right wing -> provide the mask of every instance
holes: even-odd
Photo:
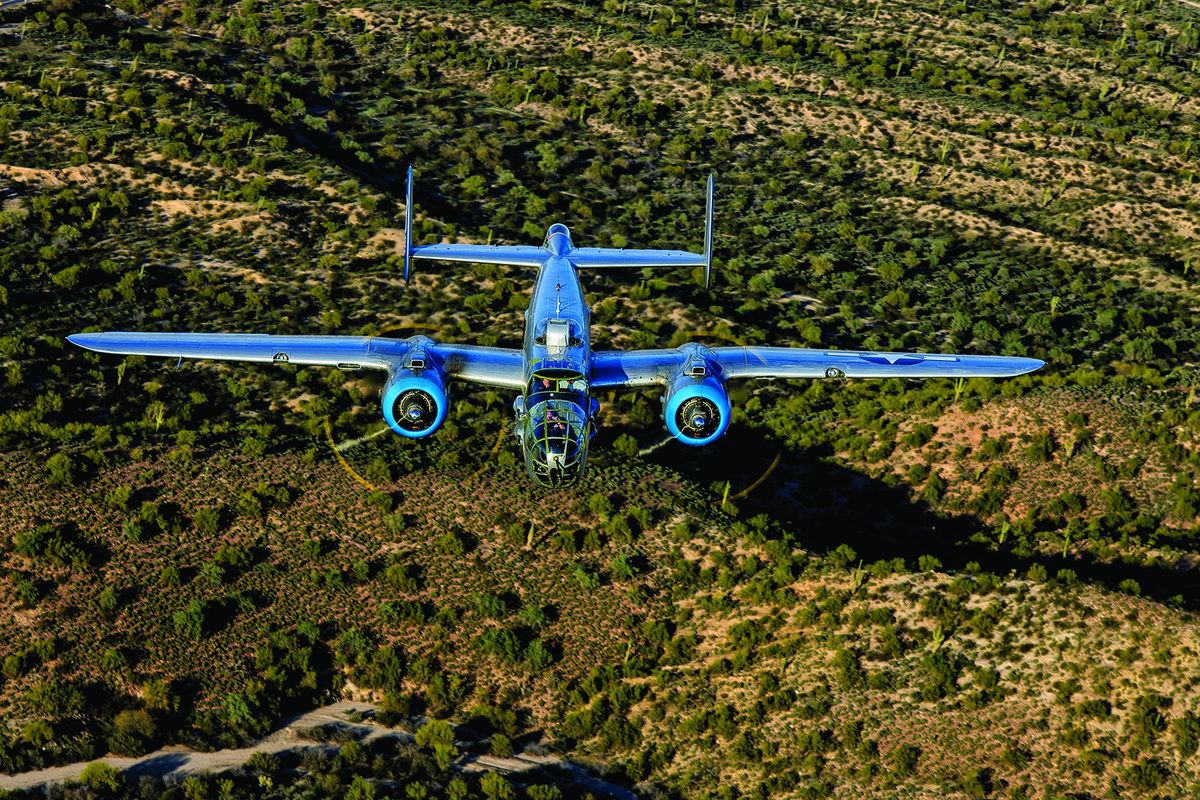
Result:
[[[479,385],[520,390],[525,387],[524,355],[521,350],[486,346],[432,343],[429,347],[440,361],[440,369],[448,378]]]
[[[750,378],[908,378],[1011,377],[1037,370],[1045,364],[1041,360],[1021,357],[824,350],[778,347],[726,347],[704,348],[694,344],[675,349],[627,351],[597,351],[592,356],[592,386],[596,388],[639,387],[667,384],[691,359],[698,357],[714,362],[725,379]]]
[[[799,348],[746,346],[711,348],[726,378],[818,378],[825,377],[880,378],[894,377],[905,378],[1013,377],[1034,371],[1044,366],[1044,361],[1032,358],[1001,356],[860,351],[821,350]]]
[[[363,369],[390,370],[403,367],[414,348],[421,347],[436,367],[449,379],[493,387],[521,389],[524,384],[524,362],[522,352],[516,349],[440,343],[421,336],[404,339],[353,336],[183,333],[102,332],[72,334],[66,338],[74,344],[95,352],[170,358],[186,358],[327,366],[350,370]]]

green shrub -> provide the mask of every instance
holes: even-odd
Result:
[[[496,733],[491,736],[490,743],[490,753],[495,756],[505,758],[511,756],[513,751],[511,739],[500,733]]]
[[[45,463],[45,468],[50,484],[64,488],[68,488],[74,485],[76,477],[76,467],[72,458],[66,453],[60,451],[51,456]]]
[[[90,566],[96,559],[96,548],[83,540],[74,523],[63,525],[42,524],[31,531],[16,534],[15,548],[18,553],[27,557],[47,560],[56,565],[78,569]]]
[[[1171,775],[1168,771],[1157,759],[1145,759],[1132,765],[1125,770],[1124,775],[1125,780],[1135,789],[1143,792],[1155,790],[1164,784]]]
[[[1200,745],[1200,716],[1193,712],[1189,711],[1173,721],[1171,726],[1177,749],[1185,758],[1194,754]]]
[[[899,777],[908,777],[915,773],[920,759],[921,750],[918,746],[906,743],[898,746],[892,750],[889,759],[893,772]]]
[[[120,770],[102,761],[96,761],[87,765],[80,775],[80,781],[94,792],[116,792],[122,786],[122,778]]]

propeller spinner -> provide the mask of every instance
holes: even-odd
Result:
[[[428,393],[419,389],[411,389],[404,392],[396,399],[394,407],[394,416],[398,425],[408,431],[417,432],[425,430],[431,426],[436,420],[438,411],[435,399]]]
[[[710,435],[717,430],[721,422],[720,412],[715,403],[704,397],[693,397],[688,399],[682,404],[677,412],[676,420],[680,432],[691,439],[702,439]]]

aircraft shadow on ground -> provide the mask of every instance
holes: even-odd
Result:
[[[818,553],[830,552],[842,544],[850,546],[866,565],[878,560],[903,558],[910,569],[915,569],[922,555],[936,557],[947,571],[958,571],[973,561],[986,571],[1002,576],[1014,571],[1021,575],[1038,563],[1053,577],[1062,569],[1072,570],[1079,579],[1115,589],[1125,579],[1136,580],[1143,594],[1163,602],[1181,597],[1186,608],[1200,608],[1193,574],[1163,566],[1102,562],[1084,557],[1037,553],[1026,557],[1000,545],[971,540],[972,536],[991,527],[976,515],[936,513],[926,502],[912,500],[910,487],[904,484],[893,486],[854,469],[835,463],[827,453],[792,448],[757,431],[744,428],[733,430],[721,441],[704,448],[691,448],[673,442],[642,457],[680,473],[701,486],[714,487],[714,501],[720,503],[720,488],[728,481],[732,497],[762,476],[778,453],[781,461],[756,490],[733,502],[745,518],[764,511],[795,533],[798,545]]]
[[[147,759],[136,764],[127,769],[125,774],[129,777],[135,778],[143,776],[164,777],[184,768],[190,763],[191,755],[187,753],[167,753]]]

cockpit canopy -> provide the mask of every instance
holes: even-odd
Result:
[[[562,399],[578,400],[579,405],[583,406],[588,392],[588,384],[586,376],[580,370],[558,367],[544,367],[534,371],[527,392],[527,406],[532,407],[532,404],[541,400],[541,394]]]

